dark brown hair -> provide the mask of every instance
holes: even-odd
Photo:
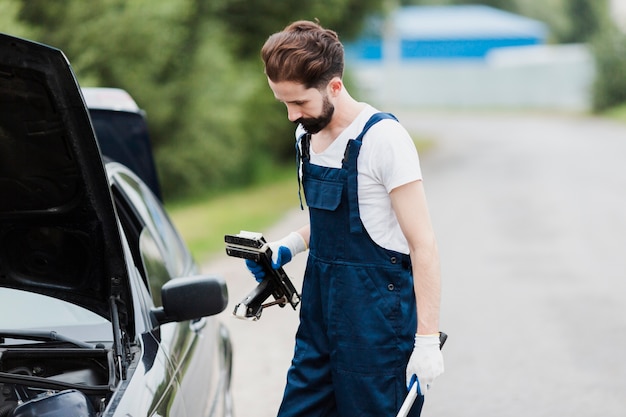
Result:
[[[323,88],[334,76],[342,77],[344,66],[344,50],[336,32],[324,28],[316,22],[304,21],[297,21],[287,26],[284,30],[271,35],[262,47],[261,54],[265,67],[265,73],[272,82],[290,81],[303,84],[308,88]]]

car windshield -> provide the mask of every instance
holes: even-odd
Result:
[[[104,318],[86,309],[59,299],[39,294],[8,288],[0,288],[0,329],[42,329],[62,333],[79,340],[97,340],[102,341],[111,340],[111,323]]]

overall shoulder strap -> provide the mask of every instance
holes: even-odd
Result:
[[[378,112],[374,114],[369,118],[361,132],[358,137],[353,140],[361,142],[364,136],[371,127],[380,121],[386,119],[392,119],[396,121],[398,120],[393,114],[389,113]]]
[[[362,232],[362,224],[360,220],[360,215],[358,203],[357,160],[364,136],[371,127],[380,121],[386,119],[392,119],[397,121],[396,117],[389,113],[378,112],[372,115],[368,120],[360,134],[355,139],[351,139],[348,143],[344,156],[343,166],[347,171],[348,198],[350,214],[350,230],[353,234]]]
[[[309,158],[309,147],[311,138],[310,134],[305,132],[296,139],[295,147],[296,149],[296,171],[298,182],[298,194],[300,205],[301,210],[304,210],[302,195],[302,186],[300,174],[301,166],[304,160],[308,162]]]
[[[390,113],[379,112],[372,115],[367,121],[359,135],[354,139],[349,140],[345,150],[343,164],[344,168],[348,168],[349,164],[356,163],[362,142],[365,135],[372,126],[382,120],[387,119],[398,120],[395,116]]]

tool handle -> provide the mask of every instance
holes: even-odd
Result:
[[[415,380],[409,389],[409,391],[396,417],[407,417],[408,414],[418,394],[417,391],[417,380]]]
[[[273,282],[268,280],[264,280],[255,287],[240,303],[236,305],[233,313],[235,317],[250,320],[259,320],[261,316],[263,308],[263,304],[265,300],[275,293],[274,289]]]
[[[442,349],[448,337],[448,336],[446,333],[442,332],[439,333],[440,346],[440,350]]]
[[[267,247],[262,258],[262,261],[266,272],[271,279],[273,279],[282,295],[284,295],[289,303],[295,310],[300,301],[300,296],[294,286],[290,279],[282,267],[275,269],[272,266],[272,253],[271,248]]]

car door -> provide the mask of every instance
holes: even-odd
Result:
[[[128,218],[122,222],[131,242],[133,256],[141,267],[145,285],[149,289],[154,305],[158,307],[161,303],[159,288],[168,280],[183,276],[190,276],[198,273],[197,267],[187,248],[158,200],[144,183],[128,170],[116,163],[111,178],[120,210],[128,213],[119,216]],[[182,401],[189,416],[225,415],[223,400],[226,394],[230,376],[226,369],[226,351],[231,351],[224,330],[213,317],[206,317],[196,320],[178,323],[169,323],[159,327],[159,349],[165,352],[173,372],[173,377],[180,388],[176,395],[176,401]]]

